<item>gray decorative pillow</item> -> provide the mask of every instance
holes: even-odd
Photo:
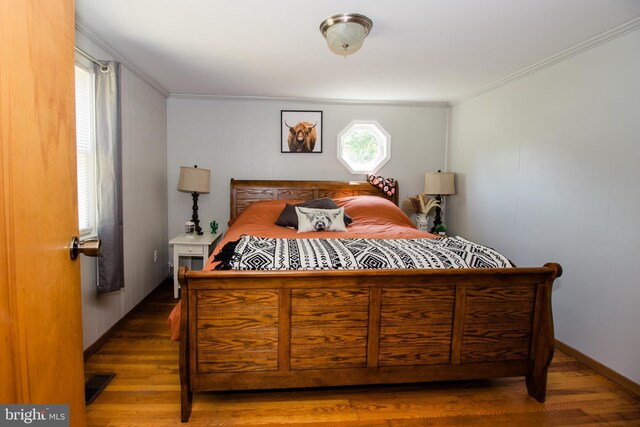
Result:
[[[298,207],[303,207],[319,209],[337,209],[338,205],[330,198],[320,198],[305,202],[293,205],[294,204],[287,204],[276,221],[275,224],[280,226],[298,228],[298,220],[295,208]],[[345,225],[351,224],[354,221],[345,212],[343,220]]]
[[[298,221],[298,232],[332,231],[346,231],[346,227],[344,223],[344,208],[332,209],[317,209],[301,207],[296,207],[295,209]]]

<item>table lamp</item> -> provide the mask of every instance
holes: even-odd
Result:
[[[438,201],[438,205],[435,210],[435,214],[433,226],[430,230],[431,233],[436,232],[436,227],[442,224],[441,215],[442,210],[440,206],[442,202],[442,196],[455,194],[454,172],[441,172],[439,169],[437,173],[431,172],[427,172],[425,175],[425,187],[424,192],[425,194],[435,196],[435,199]]]
[[[193,198],[192,217],[192,221],[195,225],[196,234],[201,235],[203,234],[201,227],[199,225],[197,200],[200,193],[209,193],[210,174],[210,170],[196,167],[198,166],[194,164],[194,168],[190,167],[181,166],[178,187],[178,191],[192,193]]]

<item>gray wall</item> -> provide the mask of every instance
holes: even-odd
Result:
[[[167,177],[166,170],[167,154],[166,129],[167,125],[166,98],[125,66],[121,66],[121,97],[122,119],[124,246],[125,287],[121,291],[100,295],[96,293],[96,260],[81,256],[83,329],[84,349],[92,344],[137,304],[168,275],[167,220]],[[110,59],[109,54],[98,47],[81,32],[76,30],[76,45],[98,59]],[[157,248],[159,253],[158,261],[154,263],[153,252]]]
[[[391,136],[391,160],[376,174],[399,179],[401,198],[423,191],[424,173],[444,167],[447,108],[439,106],[328,104],[257,100],[224,100],[200,98],[170,97],[168,101],[168,165],[169,234],[173,236],[181,233],[184,222],[191,218],[191,194],[177,192],[179,167],[196,165],[212,170],[211,192],[199,196],[199,216],[203,229],[208,230],[208,224],[213,218],[219,222],[223,232],[229,217],[229,179],[277,179],[364,180],[366,175],[352,175],[337,159],[337,135],[353,120],[376,120]],[[323,154],[293,154],[280,152],[280,110],[323,110]]]
[[[540,265],[548,261],[557,261],[564,267],[564,276],[557,281],[553,295],[556,338],[636,382],[640,383],[640,311],[638,307],[640,300],[640,228],[638,217],[640,206],[640,32],[636,30],[493,91],[461,103],[452,109],[448,169],[457,173],[458,194],[449,198],[447,219],[453,232],[498,249],[520,266]]]

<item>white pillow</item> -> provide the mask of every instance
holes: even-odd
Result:
[[[295,207],[298,223],[298,232],[333,231],[346,231],[346,227],[344,221],[344,208],[332,209],[319,209],[300,207]]]

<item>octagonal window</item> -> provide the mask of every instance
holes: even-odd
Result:
[[[390,160],[390,136],[376,121],[354,121],[338,135],[338,151],[337,156],[341,163],[353,174],[372,174],[376,172],[385,164]]]

